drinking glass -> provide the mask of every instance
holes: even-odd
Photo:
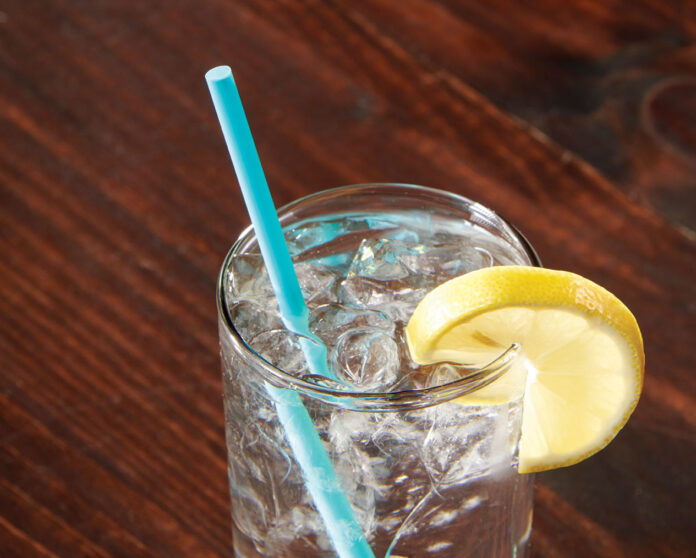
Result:
[[[354,317],[360,334],[365,334],[365,321],[382,316],[392,325],[376,332],[372,323],[367,332],[381,339],[383,346],[367,345],[368,358],[344,341],[353,334],[332,326],[327,328],[329,355],[333,362],[361,364],[351,384],[317,378],[302,368],[302,355],[274,317],[253,228],[244,231],[228,254],[221,271],[217,295],[223,374],[225,424],[235,557],[337,557],[276,413],[267,385],[298,392],[331,458],[342,491],[346,494],[360,526],[377,557],[525,557],[532,522],[533,476],[517,474],[517,454],[522,408],[521,398],[497,404],[468,406],[461,396],[499,376],[515,363],[514,349],[493,363],[465,376],[448,376],[453,367],[414,368],[404,343],[403,324],[425,290],[450,275],[498,264],[541,265],[532,247],[516,229],[486,207],[457,195],[423,187],[398,184],[366,184],[323,191],[292,203],[277,211],[295,262],[306,273],[314,273],[313,261],[329,288],[310,293],[309,309],[317,314],[310,322],[321,330],[321,313],[327,308],[344,308],[359,287],[371,289],[360,309],[341,310]],[[397,372],[412,380],[401,382],[397,376],[383,389],[363,376],[366,364],[379,368],[385,353],[399,362]],[[379,265],[408,267],[407,277],[363,277]],[[439,269],[429,256],[441,257],[449,249],[456,257]],[[299,277],[316,289],[317,280]],[[367,259],[372,267],[354,268]],[[250,294],[247,300],[239,295],[246,287]]]

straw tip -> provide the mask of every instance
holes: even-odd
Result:
[[[205,78],[208,83],[215,83],[231,77],[232,77],[232,72],[230,67],[226,65],[221,65],[223,66],[218,66],[211,69],[206,72]]]

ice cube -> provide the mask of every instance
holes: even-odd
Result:
[[[305,300],[309,306],[324,304],[335,301],[337,297],[335,290],[337,278],[335,273],[314,262],[303,262],[293,264]]]
[[[298,505],[281,515],[275,517],[272,526],[267,532],[264,538],[264,556],[279,556],[286,555],[288,547],[295,539],[302,538],[303,542],[310,543],[318,553],[322,549],[311,542],[311,538],[302,536],[323,531],[319,515],[309,505]]]
[[[347,305],[381,310],[396,320],[406,320],[415,304],[428,292],[423,286],[423,275],[410,269],[407,264],[408,258],[427,250],[424,245],[406,240],[391,238],[385,235],[378,238],[364,239],[354,257],[346,277],[341,283],[338,290],[338,297]]]
[[[328,427],[328,431],[332,447],[337,454],[341,454],[346,451],[353,449],[354,444],[357,443],[364,445],[370,438],[372,419],[371,414],[367,413],[337,409],[331,416]]]
[[[337,303],[330,303],[313,308],[310,317],[310,330],[319,337],[330,348],[335,346],[339,337],[349,330],[358,328],[367,327],[375,328],[390,333],[394,331],[394,323],[384,314],[376,310],[353,308]]]
[[[346,277],[360,276],[383,281],[406,278],[410,272],[399,260],[400,250],[407,250],[411,243],[383,238],[367,239],[362,241],[354,257],[350,268]]]
[[[342,486],[350,498],[358,520],[364,532],[369,535],[374,529],[376,524],[375,507],[380,490],[379,478],[387,474],[384,457],[370,454],[370,438],[373,422],[373,414],[346,410],[337,410],[332,415],[327,428],[332,450],[331,458]]]
[[[431,245],[421,252],[414,252],[402,255],[402,263],[409,269],[410,273],[418,275],[420,280],[419,285],[430,290],[448,280],[477,269],[494,265],[494,261],[491,255],[486,250],[464,242],[450,243],[439,243]]]
[[[421,411],[416,411],[412,413],[369,413],[369,420],[362,424],[350,424],[346,425],[350,439],[357,440],[365,447],[368,454],[365,458],[369,464],[373,462],[384,463],[400,463],[405,467],[419,446],[424,434],[417,429],[418,421],[413,418]]]
[[[239,300],[234,300],[229,304],[228,309],[229,315],[233,324],[242,337],[248,343],[253,338],[263,332],[271,330],[277,330],[283,327],[277,307],[269,306],[268,302],[263,304],[254,300],[243,299]]]
[[[228,294],[232,299],[239,300],[255,300],[264,305],[270,297],[275,299],[271,283],[263,261],[262,256],[258,253],[236,255],[230,262],[228,269],[229,276],[228,289]]]
[[[362,242],[353,259],[346,278],[361,277],[382,281],[407,280],[408,285],[415,289],[424,288],[429,290],[449,279],[477,269],[494,265],[498,262],[494,256],[496,246],[484,238],[463,239],[453,242],[451,237],[446,240],[435,241],[431,240],[427,243],[418,242],[418,234],[409,231],[413,236],[395,239],[396,233],[386,234],[381,237],[367,239]]]
[[[398,349],[394,340],[390,334],[380,329],[369,327],[362,327],[349,330],[341,335],[331,352],[330,361],[333,370],[338,379],[347,383],[359,391],[388,391],[391,385],[397,380],[400,363]]]
[[[282,327],[275,329],[270,329],[260,332],[246,342],[263,358],[278,368],[296,377],[301,377],[311,373],[305,358],[305,352],[308,348],[314,346],[318,352],[326,350],[315,340],[292,332]]]
[[[472,374],[474,369],[470,366],[449,362],[441,362],[433,364],[417,366],[412,375],[412,381],[415,389],[422,388],[431,388],[445,385],[463,378]]]
[[[359,276],[383,281],[407,278],[410,272],[403,261],[410,255],[422,253],[427,247],[419,243],[400,239],[391,238],[385,235],[378,238],[370,238],[363,240],[355,254],[350,268],[346,277]]]
[[[363,231],[368,235],[375,229],[394,228],[394,223],[384,220],[361,217],[343,216],[339,218],[319,220],[312,222],[301,221],[283,232],[290,252],[294,256],[335,240],[342,236],[348,236],[352,233]]]
[[[275,296],[269,276],[261,254],[244,254],[233,257],[228,268],[230,281],[229,280],[228,293],[231,298],[237,300],[255,300],[263,304],[270,302],[276,305]],[[318,304],[333,301],[336,297],[332,290],[336,282],[336,276],[334,272],[314,262],[300,262],[293,265],[306,302],[313,301]]]
[[[340,220],[327,220],[308,223],[300,223],[301,226],[295,225],[290,229],[284,231],[285,238],[289,251],[293,256],[307,250],[330,241],[338,235],[341,234],[342,224]]]
[[[421,459],[430,477],[438,487],[445,487],[487,474],[504,463],[509,463],[516,445],[510,441],[507,429],[507,412],[499,408],[465,406],[457,402],[449,402],[427,409],[427,434],[421,446]]]
[[[407,321],[414,307],[427,293],[428,289],[414,287],[410,277],[398,280],[382,281],[360,276],[353,276],[342,281],[338,289],[338,297],[345,305],[373,309],[378,309],[395,321]]]
[[[444,385],[460,379],[467,373],[471,373],[470,369],[461,367],[453,363],[437,363],[427,378],[427,387],[434,387]]]

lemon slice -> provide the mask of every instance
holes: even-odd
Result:
[[[461,404],[488,405],[523,397],[522,431],[519,446],[519,472],[527,473],[572,465],[594,454],[611,441],[626,422],[636,405],[642,388],[644,365],[643,341],[635,318],[622,302],[602,287],[574,273],[522,266],[497,266],[474,271],[444,283],[426,295],[414,312],[406,328],[407,340],[412,359],[420,364],[448,361],[484,364],[493,360],[515,342],[522,348],[512,369],[487,387],[457,399]]]

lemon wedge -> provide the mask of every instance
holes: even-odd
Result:
[[[458,399],[459,403],[469,405],[490,405],[523,397],[523,414],[519,453],[519,473],[535,472],[571,465],[592,455],[608,444],[623,426],[636,406],[642,388],[644,368],[643,341],[635,318],[621,301],[602,287],[576,274],[540,268],[519,266],[498,266],[478,270],[448,281],[427,294],[413,313],[405,330],[412,359],[420,365],[446,361],[484,364],[493,360],[514,343],[520,344],[521,352],[511,370],[490,385]]]

